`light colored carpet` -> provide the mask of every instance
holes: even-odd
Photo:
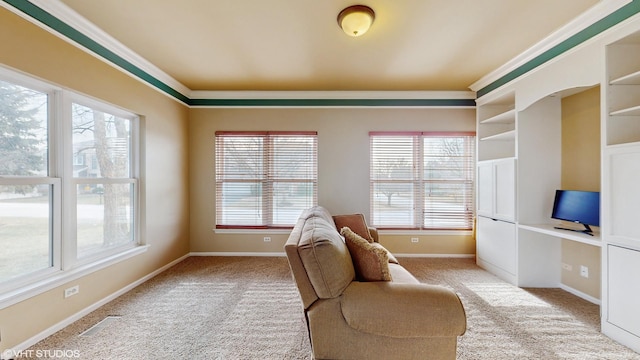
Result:
[[[37,344],[30,349],[56,349],[77,350],[82,359],[310,359],[310,347],[302,317],[301,304],[285,258],[245,257],[191,257]],[[423,282],[443,285],[451,288],[459,294],[465,306],[468,319],[468,332],[459,339],[458,359],[472,360],[533,359],[640,359],[639,355],[599,333],[599,307],[558,289],[522,289],[509,285],[477,267],[472,259],[433,259],[399,258],[400,262]],[[79,335],[108,316],[118,316],[87,335]]]

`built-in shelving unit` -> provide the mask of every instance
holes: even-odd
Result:
[[[635,300],[640,298],[640,284],[637,280],[637,274],[640,269],[640,229],[637,224],[640,211],[640,189],[638,185],[640,178],[640,30],[606,46],[606,110],[603,115],[606,142],[604,150],[603,163],[602,219],[603,223],[602,246],[603,281],[602,292],[602,329],[605,334],[640,352],[640,308]]]
[[[640,142],[640,60],[640,36],[632,35],[607,46],[607,77],[608,81],[607,88],[607,117],[606,126],[607,132],[606,145],[613,145],[634,142]]]
[[[482,138],[479,144],[478,181],[478,227],[476,239],[478,264],[498,276],[519,286],[552,287],[558,286],[560,277],[560,243],[558,239],[562,234],[559,230],[551,231],[544,226],[519,226],[520,221],[538,224],[550,223],[549,212],[552,207],[553,194],[560,185],[560,172],[561,94],[547,96],[522,109],[516,108],[516,100],[513,93],[479,105],[478,132],[490,132],[485,128],[490,124],[505,124],[508,130]],[[494,140],[507,138],[504,144]],[[539,264],[545,264],[542,270]],[[552,224],[547,227],[553,229]]]
[[[477,101],[478,171],[478,218],[476,237],[478,265],[518,286],[545,287],[560,287],[592,302],[601,304],[601,321],[603,333],[640,353],[640,282],[636,279],[640,269],[640,227],[638,223],[640,211],[640,83],[640,14],[636,14],[589,42],[566,53],[528,73],[482,95]],[[575,168],[591,177],[600,179],[601,209],[600,229],[593,236],[554,228],[550,214],[553,204],[553,191],[567,182],[564,177]],[[562,266],[565,261],[588,261],[603,272],[589,278],[588,285],[567,267]],[[513,220],[501,218],[492,206],[499,194],[510,194],[515,184]],[[597,85],[600,92],[599,116],[582,97],[562,101],[562,97],[589,91]],[[563,159],[563,140],[572,142],[583,138],[589,158],[580,158],[580,149]],[[497,167],[500,161],[514,163],[513,176],[506,176],[506,170],[498,177]],[[570,252],[575,249],[591,254],[601,253],[599,265],[588,257]],[[590,128],[580,129],[581,110],[585,110]],[[567,176],[572,187],[585,178],[580,174]],[[602,136],[579,136],[592,133],[594,125]],[[594,295],[593,280],[599,281],[600,291]],[[597,172],[589,173],[589,164],[596,164]],[[565,126],[575,132],[562,134]],[[593,93],[585,93],[586,99],[593,99]],[[585,186],[595,186],[594,182],[585,181]],[[599,150],[595,154],[591,151],[595,145]]]
[[[516,123],[515,94],[508,94],[497,98],[478,106],[477,110],[478,122],[479,155],[479,160],[487,160],[514,157],[515,153]]]

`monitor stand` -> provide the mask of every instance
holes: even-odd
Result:
[[[558,229],[583,233],[590,236],[594,236],[593,233],[593,232],[589,225],[585,224],[581,224],[586,228],[584,230],[576,229],[572,229],[568,228],[560,227],[555,226],[554,229]]]

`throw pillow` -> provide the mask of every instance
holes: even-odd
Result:
[[[336,215],[332,217],[334,221],[337,229],[341,229],[344,227],[348,227],[355,233],[369,242],[373,242],[373,239],[370,234],[363,214],[351,214],[347,215]]]
[[[374,242],[370,244],[372,245],[372,246],[381,248],[382,249],[386,252],[390,263],[392,263],[399,264],[399,263],[396,257],[379,243],[376,243]]]
[[[363,281],[391,281],[391,277],[388,265],[389,261],[387,251],[383,248],[374,246],[365,239],[360,236],[347,227],[343,227],[340,232],[345,238],[345,242],[350,253],[358,280]]]

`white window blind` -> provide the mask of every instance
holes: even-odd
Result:
[[[317,132],[216,132],[216,228],[289,228],[293,226],[303,210],[317,204]]]
[[[372,225],[381,228],[451,230],[464,230],[471,229],[473,220],[475,157],[475,133],[436,133],[406,132],[402,133],[372,132],[370,136],[370,175],[371,213]]]

